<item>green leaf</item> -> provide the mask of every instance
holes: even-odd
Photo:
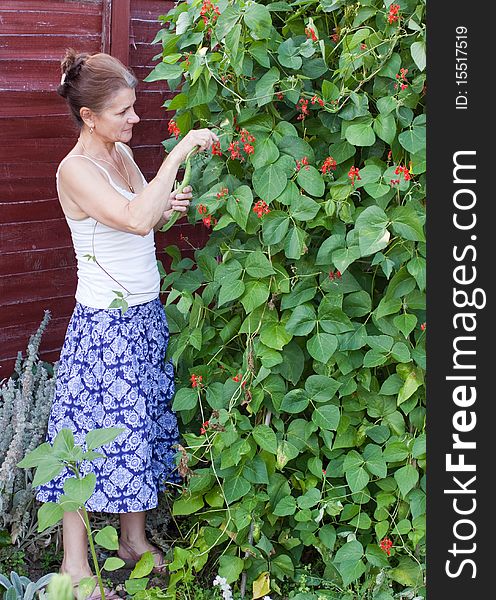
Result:
[[[117,557],[108,557],[105,561],[102,567],[103,570],[110,571],[114,571],[119,569],[125,565],[125,562],[121,559]]]
[[[130,575],[130,579],[140,579],[149,575],[152,571],[155,565],[153,554],[149,551],[142,554],[139,560],[136,564],[133,570]]]
[[[270,164],[258,169],[256,169],[253,174],[252,181],[253,187],[258,197],[268,203],[269,203],[280,195],[285,189],[287,182],[287,176],[281,168],[274,164]]]
[[[295,498],[290,495],[284,497],[278,502],[273,511],[273,514],[277,516],[286,516],[293,515],[296,511],[297,506]]]
[[[227,502],[230,504],[241,498],[247,494],[251,487],[251,484],[245,479],[241,475],[238,471],[234,476],[227,478],[224,484],[224,491],[226,498]]]
[[[58,476],[64,470],[64,464],[59,460],[53,457],[49,457],[39,462],[31,485],[34,487],[47,483]]]
[[[218,88],[217,84],[213,78],[208,79],[205,73],[193,84],[191,86],[188,92],[188,107],[191,108],[205,104],[207,104],[213,100],[217,94]]]
[[[229,198],[227,202],[227,209],[233,218],[240,226],[245,232],[253,201],[253,195],[251,190],[248,186],[244,185],[237,188]]]
[[[426,127],[414,127],[410,129],[399,134],[398,139],[402,147],[406,150],[412,154],[425,151],[426,145]]]
[[[161,61],[151,72],[148,76],[144,78],[144,82],[152,82],[160,80],[169,80],[174,79],[180,77],[183,73],[183,68],[181,64],[168,64]]]
[[[297,176],[297,182],[306,192],[315,197],[321,197],[324,195],[325,187],[324,179],[319,171],[313,166],[310,165],[306,168],[304,167],[299,170]]]
[[[58,504],[53,502],[45,502],[38,510],[38,532],[43,532],[43,531],[59,522],[62,519],[64,512],[63,508]]]
[[[111,526],[106,526],[97,532],[95,536],[95,542],[99,545],[106,549],[111,550],[119,550],[119,545],[118,534],[115,528]]]
[[[322,405],[315,407],[312,413],[312,421],[322,429],[327,430],[336,430],[339,424],[340,418],[340,411],[338,407],[333,405]]]
[[[255,427],[252,432],[253,437],[259,446],[263,449],[273,454],[277,454],[277,448],[278,444],[276,434],[269,426],[261,424]]]
[[[174,516],[179,515],[187,515],[192,514],[201,509],[204,505],[203,497],[200,495],[196,496],[187,497],[181,497],[174,501],[172,513]]]
[[[291,215],[294,218],[301,221],[307,221],[312,219],[316,216],[320,209],[320,205],[312,199],[306,196],[297,193],[296,199],[292,202],[290,207]]]
[[[272,102],[274,95],[274,86],[279,81],[280,75],[279,70],[275,67],[271,67],[258,81],[256,85],[256,93],[257,103],[259,107]]]
[[[262,232],[263,240],[266,245],[275,245],[283,240],[287,233],[290,221],[288,214],[282,211],[271,211],[269,214],[265,215],[262,221]]]
[[[346,140],[353,146],[371,146],[375,143],[376,137],[373,129],[370,120],[360,123],[350,125],[346,128],[345,135]]]
[[[396,135],[396,122],[394,117],[391,113],[386,115],[381,113],[376,118],[374,121],[373,128],[378,137],[385,141],[387,144],[392,144]]]
[[[307,233],[301,228],[295,225],[289,230],[284,241],[284,251],[287,258],[298,260],[306,251],[306,247],[305,242],[307,238]]]
[[[292,312],[291,316],[286,324],[286,330],[294,335],[302,335],[300,336],[308,335],[315,328],[316,322],[316,314],[313,305],[309,304],[304,304],[296,307]]]
[[[305,389],[309,396],[309,399],[313,402],[326,402],[332,399],[342,384],[334,379],[326,376],[318,375],[311,375],[306,380],[305,385]]]
[[[267,325],[263,325],[260,331],[260,341],[267,346],[275,350],[282,350],[291,340],[293,336],[286,329],[285,325],[281,323],[271,323]]]
[[[410,490],[414,488],[417,483],[419,479],[419,474],[415,467],[410,464],[408,464],[394,472],[394,478],[398,484],[401,493],[403,498],[407,495]]]
[[[410,50],[412,58],[420,71],[424,71],[426,66],[426,47],[424,41],[418,41],[411,44]]]
[[[419,256],[411,259],[407,264],[407,270],[415,279],[420,290],[420,291],[424,291],[426,287],[426,263],[425,258]]]
[[[395,581],[402,585],[416,587],[422,585],[423,579],[422,567],[418,562],[408,557],[401,557],[398,566],[389,571],[389,576]]]
[[[307,349],[310,355],[316,360],[324,364],[328,362],[338,347],[338,341],[335,335],[323,332],[317,332],[314,336],[307,340]]]
[[[221,287],[219,291],[219,295],[218,304],[219,307],[226,303],[236,299],[243,295],[245,291],[245,284],[240,280],[227,280]]]
[[[87,433],[85,439],[86,445],[88,450],[93,450],[100,447],[105,445],[115,440],[120,434],[125,432],[127,430],[125,428],[113,427],[107,428],[101,428],[92,430]]]
[[[357,540],[354,540],[347,542],[342,546],[339,549],[336,553],[334,559],[335,562],[338,563],[349,561],[358,562],[363,556],[364,552],[363,545]]]
[[[174,411],[190,410],[196,407],[198,400],[198,393],[196,389],[184,387],[178,390],[175,394],[172,407]]]
[[[83,505],[87,502],[94,492],[96,484],[96,477],[94,473],[88,473],[87,475],[80,479],[73,477],[67,478],[64,483],[63,488],[66,495],[78,501]]]
[[[263,281],[248,281],[245,286],[245,292],[241,299],[241,302],[247,314],[250,313],[257,307],[263,304],[268,300],[270,293],[269,285]]]
[[[418,319],[414,314],[410,314],[404,313],[405,314],[398,315],[393,318],[393,325],[401,331],[405,338],[408,338],[409,334],[413,331],[417,323]]]
[[[370,477],[368,473],[363,466],[365,461],[361,455],[353,449],[346,456],[343,466],[345,474],[346,480],[352,492],[357,492],[363,489],[368,484]]]
[[[267,39],[270,37],[272,29],[272,21],[270,13],[267,7],[264,5],[254,3],[247,6],[244,16],[244,20],[247,27],[249,28],[254,39]]]
[[[220,557],[219,562],[219,568],[218,573],[220,577],[224,577],[227,581],[228,584],[235,582],[239,577],[244,567],[244,562],[241,558],[234,556],[224,554]]]
[[[280,155],[279,150],[274,142],[268,137],[261,138],[257,138],[255,146],[255,151],[251,157],[251,161],[255,169],[257,169],[272,163],[276,162]]]
[[[384,248],[388,245],[390,237],[386,227],[388,223],[388,218],[385,212],[378,206],[373,205],[363,210],[357,218],[355,224],[355,228],[359,234],[359,240],[360,252],[362,256],[373,254]]]
[[[17,465],[18,467],[23,468],[30,468],[37,467],[42,461],[46,461],[53,462],[57,460],[53,455],[53,451],[51,445],[47,442],[45,442],[27,454]]]
[[[292,414],[299,413],[306,409],[309,403],[309,398],[305,391],[301,389],[293,389],[285,395],[282,401],[280,408],[281,412],[287,412]]]
[[[335,250],[332,254],[332,261],[338,270],[342,273],[344,273],[350,264],[351,264],[361,256],[361,249],[357,246],[352,246],[348,248]]]
[[[403,238],[414,241],[425,241],[423,225],[417,213],[413,207],[409,205],[395,207],[391,212],[390,217],[393,230]]]

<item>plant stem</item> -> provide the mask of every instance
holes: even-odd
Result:
[[[89,544],[95,570],[102,600],[105,600],[105,596],[103,584],[101,576],[101,571],[99,567],[94,543],[90,524],[88,514],[86,509],[83,505],[82,511],[84,522],[86,527]]]

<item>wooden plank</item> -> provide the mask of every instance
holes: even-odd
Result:
[[[58,198],[50,198],[36,201],[28,200],[29,201],[3,202],[0,198],[0,208],[2,216],[2,223],[20,223],[28,221],[40,221],[46,219],[58,219],[64,217]]]
[[[2,304],[14,304],[29,299],[29,301],[42,300],[46,298],[52,298],[60,296],[65,296],[75,293],[77,281],[76,270],[72,267],[66,267],[57,269],[4,276],[0,277],[0,286],[2,290]]]
[[[111,54],[120,60],[123,64],[127,66],[129,61],[129,34],[130,12],[130,0],[121,0],[118,2],[112,2],[111,30]]]
[[[75,134],[66,138],[62,137],[58,138],[54,137],[46,138],[42,137],[38,137],[34,139],[23,139],[22,137],[9,146],[4,145],[0,145],[0,161],[6,166],[9,164],[15,165],[24,164],[34,165],[36,163],[46,163],[48,158],[52,161],[60,162],[67,152],[66,148],[70,148],[74,146],[77,137]],[[56,130],[52,130],[52,135],[56,136]],[[62,118],[60,122],[65,122]]]
[[[38,320],[20,323],[8,328],[4,328],[1,333],[0,340],[2,348],[1,371],[2,377],[7,377],[11,374],[17,353],[21,351],[24,357],[26,354],[26,349],[30,336],[36,332],[43,317],[43,312]],[[48,325],[43,335],[40,346],[40,357],[45,360],[47,355],[58,355],[66,332],[69,319],[68,317],[57,319],[52,319]]]
[[[42,116],[59,115],[68,118],[69,112],[67,105],[64,99],[54,92],[45,90],[34,90],[29,92],[12,90],[2,92],[0,106],[0,118],[20,116]]]
[[[4,276],[39,271],[46,271],[66,267],[76,267],[76,262],[74,250],[72,246],[60,248],[55,248],[47,250],[41,250],[18,252],[2,252],[0,255],[0,276]]]
[[[25,115],[16,117],[0,118],[0,140],[29,140],[32,144],[34,140],[47,138],[51,139],[62,138],[64,143],[68,143],[67,139],[74,139],[74,144],[79,134],[79,130],[74,122],[69,116],[64,114],[55,116],[47,115],[42,117]]]
[[[0,308],[0,328],[8,327],[17,322],[27,322],[32,321],[35,315],[43,315],[45,309],[49,309],[53,318],[66,318],[73,310],[75,303],[74,294],[69,294],[53,298],[46,298],[35,301],[31,301],[27,300],[13,304],[3,304]]]
[[[133,0],[131,6],[131,16],[134,18],[145,18],[149,17],[158,18],[159,15],[165,15],[174,7],[174,2],[159,0]]]
[[[59,159],[54,158],[54,162],[38,163],[28,164],[30,163],[20,164],[4,164],[0,163],[0,179],[2,192],[6,191],[3,186],[11,186],[19,183],[14,180],[23,180],[30,179],[47,178],[48,174],[54,180],[57,167],[62,157],[61,155]],[[66,154],[61,151],[58,155]],[[23,183],[29,183],[27,180]]]
[[[56,193],[55,178],[55,174],[56,164],[49,170],[45,169],[42,177],[36,177],[31,173],[27,173],[25,177],[17,179],[9,178],[2,180],[0,168],[0,202],[21,202],[30,200],[35,201],[55,197]],[[47,176],[48,172],[52,175]],[[25,165],[23,170],[26,171]]]
[[[55,8],[55,5],[45,11],[45,6],[51,3],[43,1],[43,7],[39,4],[37,11],[6,10],[1,11],[2,21],[2,34],[14,34],[19,36],[33,34],[45,36],[52,34],[66,35],[68,30],[75,35],[90,35],[101,31],[101,6],[96,10],[89,10],[82,3],[71,7],[71,3],[65,3]],[[93,9],[98,5],[93,4]],[[66,11],[66,7],[71,9]]]
[[[102,21],[101,44],[101,51],[110,55],[111,51],[111,36],[112,32],[111,28],[112,8],[112,0],[103,0],[102,9]]]
[[[48,61],[37,60],[29,61],[18,61],[12,60],[0,60],[0,92],[13,90],[20,91],[30,91],[44,89],[56,92],[55,91],[59,84],[60,80],[60,64],[58,60]]]
[[[64,218],[27,222],[21,224],[17,223],[6,223],[0,224],[0,247],[6,249],[10,252],[56,248],[68,246],[72,243],[69,228]]]
[[[0,12],[14,11],[23,12],[40,12],[41,9],[44,12],[55,12],[78,13],[85,11],[91,14],[101,14],[101,8],[102,0],[87,0],[81,1],[69,0],[0,0]],[[15,2],[15,10],[13,7]]]
[[[13,59],[14,56],[16,60],[56,60],[60,62],[63,57],[67,47],[73,47],[82,52],[98,52],[101,48],[101,35],[99,31],[94,33],[81,35],[52,35],[42,36],[37,34],[32,36],[6,35],[0,35],[0,59]]]

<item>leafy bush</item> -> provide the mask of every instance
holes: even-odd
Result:
[[[175,245],[166,249],[172,258],[172,271],[164,278],[163,289],[168,291],[166,310],[173,337],[168,351],[177,368],[178,388],[173,405],[186,427],[181,468],[189,480],[182,496],[174,501],[173,514],[188,516],[191,534],[174,548],[170,589],[217,560],[218,573],[244,594],[247,584],[254,598],[280,591],[285,578],[296,579],[298,565],[314,563],[311,597],[391,599],[396,592],[407,598],[424,592],[425,496],[425,235],[424,3],[420,0],[380,1],[311,0],[294,2],[179,2],[165,17],[156,38],[163,45],[162,59],[146,80],[164,79],[177,94],[164,106],[175,113],[165,147],[169,150],[192,127],[214,127],[222,140],[209,160],[197,159],[193,166],[194,220],[212,229],[207,245],[184,259]]]

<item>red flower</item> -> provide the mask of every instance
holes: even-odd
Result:
[[[242,158],[239,149],[239,143],[238,141],[234,141],[229,144],[228,150],[230,153],[230,158],[233,159]]]
[[[302,166],[305,166],[305,170],[309,170],[309,166],[308,159],[305,155],[301,160],[296,160],[296,164],[297,166],[296,168],[298,172],[300,170]]]
[[[216,198],[220,199],[224,197],[229,194],[229,192],[228,188],[224,187],[216,194]]]
[[[263,214],[266,214],[270,212],[270,208],[269,210],[267,203],[266,203],[262,200],[258,200],[254,205],[252,210],[257,214],[258,218],[262,218]]]
[[[240,130],[240,137],[242,142],[244,143],[246,142],[251,143],[255,142],[256,138],[252,135],[245,129]]]
[[[399,20],[399,15],[400,5],[396,4],[391,4],[389,9],[388,18],[388,23],[391,24]]]
[[[191,383],[193,388],[200,386],[201,386],[202,377],[203,376],[199,375],[192,374],[190,380],[191,378]]]
[[[214,142],[212,146],[212,155],[215,155],[222,156],[222,152],[220,146],[220,142]]]
[[[253,154],[254,152],[254,146],[253,146],[248,143],[247,142],[244,146],[244,151],[248,154]]]
[[[329,273],[329,277],[332,281],[333,280],[336,278],[340,279],[342,276],[341,272],[338,270],[334,271],[330,271]]]
[[[203,204],[199,204],[197,207],[197,210],[199,214],[205,214],[208,212],[208,208],[204,205]]]
[[[393,542],[387,537],[380,541],[380,549],[387,553],[389,557],[391,553],[390,550],[393,545]]]
[[[279,101],[282,101],[284,98],[284,96],[282,92],[278,92],[277,91],[276,96]]]
[[[201,435],[205,434],[209,426],[209,422],[207,419],[202,425],[201,430],[200,428],[200,433]]]
[[[422,331],[425,331],[426,329],[426,322],[425,322],[421,324],[420,327]]]
[[[306,117],[305,116],[309,115],[308,105],[308,101],[309,100],[301,98],[303,99],[300,99],[297,105],[297,110],[301,110],[301,114],[297,117],[298,120],[302,120]]]
[[[170,120],[168,124],[168,130],[170,135],[174,135],[177,139],[181,132],[180,131],[174,120]]]
[[[314,95],[311,100],[312,105],[313,104],[318,103],[321,107],[325,106],[325,102],[320,98],[315,95]]]
[[[208,215],[202,219],[203,224],[208,228],[212,227],[211,226],[211,222],[212,216],[210,215]]]
[[[306,28],[305,29],[305,33],[307,37],[307,38],[311,38],[314,42],[318,41],[318,39],[313,29],[309,27],[308,27]]]
[[[324,469],[322,469],[322,472],[325,477],[326,474],[326,470]]]
[[[325,160],[321,168],[321,171],[324,175],[332,170],[336,170],[337,163],[335,159],[331,156],[330,156],[325,159]]]
[[[349,171],[348,176],[351,180],[351,184],[353,187],[355,183],[355,179],[360,180],[361,180],[361,178],[359,174],[359,170],[356,166],[352,166]]]
[[[237,376],[232,377],[232,380],[236,382],[239,382],[241,379],[241,375],[239,374],[235,375]]]
[[[365,43],[361,43],[361,50],[367,50],[367,45]]]

